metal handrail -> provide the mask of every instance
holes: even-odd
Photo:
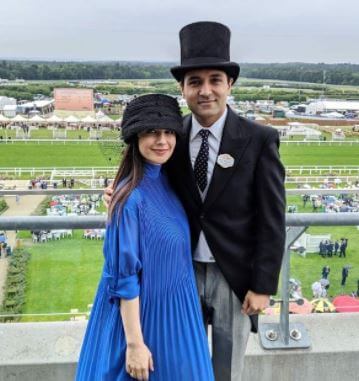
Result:
[[[289,323],[289,290],[288,286],[290,277],[290,248],[293,244],[309,226],[350,226],[359,225],[359,213],[338,213],[332,214],[320,213],[316,214],[310,213],[295,213],[293,214],[286,214],[286,224],[287,228],[285,248],[285,252],[283,257],[281,275],[281,294],[282,298],[280,301],[280,321],[276,324],[260,324],[259,329],[259,334],[262,346],[266,349],[310,348],[310,337],[302,323]],[[106,215],[99,216],[18,216],[8,217],[0,216],[0,230],[12,230],[59,229],[104,228],[106,224]]]
[[[60,185],[58,188],[50,189],[0,189],[0,196],[13,196],[17,195],[21,196],[28,195],[45,195],[49,196],[54,195],[70,195],[93,194],[102,194],[103,190],[102,188],[80,188],[76,189],[62,188]],[[355,188],[338,188],[334,189],[332,188],[310,189],[303,188],[295,189],[286,189],[286,195],[301,195],[305,194],[320,195],[327,195],[350,194],[355,194],[359,193],[359,187]]]
[[[106,215],[99,215],[95,216],[8,216],[0,216],[0,230],[32,230],[36,227],[38,229],[72,229],[95,228],[104,228],[106,224]],[[349,212],[345,213],[290,213],[286,214],[286,227],[292,227],[327,226],[352,226],[359,225],[359,213],[352,213]]]

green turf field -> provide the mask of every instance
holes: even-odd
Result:
[[[285,165],[359,165],[359,145],[347,146],[313,146],[315,145],[307,146],[286,145],[282,144],[280,148],[281,157]]]
[[[68,238],[41,244],[30,245],[29,250],[32,255],[29,263],[27,277],[26,304],[23,313],[42,313],[69,312],[73,308],[77,308],[81,311],[87,311],[87,305],[93,302],[97,284],[101,273],[103,261],[102,249],[103,241],[88,240],[82,238],[83,231],[77,230],[72,238]],[[46,317],[23,318],[23,321],[68,320],[68,316],[54,318]]]
[[[334,240],[343,237],[348,238],[348,247],[346,253],[346,258],[339,258],[337,255],[330,258],[323,258],[317,254],[309,254],[304,258],[297,254],[291,254],[291,277],[300,280],[302,284],[302,289],[303,295],[308,299],[312,299],[312,294],[311,287],[312,283],[321,279],[321,273],[322,269],[325,265],[329,265],[331,269],[329,277],[330,283],[328,294],[331,298],[342,293],[349,294],[353,291],[357,291],[357,282],[359,279],[359,232],[356,227],[312,227],[307,230],[307,233],[314,234],[331,234],[331,239]],[[351,265],[345,287],[342,290],[341,281],[342,267],[346,265]]]
[[[102,250],[103,241],[90,241],[82,238],[82,231],[75,231],[73,238],[41,244],[30,245],[29,250],[32,255],[28,266],[26,300],[26,304],[23,313],[42,313],[69,312],[71,308],[76,308],[80,311],[87,311],[87,305],[93,302],[103,263]],[[335,256],[331,258],[323,258],[316,254],[309,254],[304,258],[296,254],[291,254],[291,277],[301,281],[303,294],[308,299],[312,299],[311,284],[321,278],[321,271],[323,266],[328,264],[332,270],[329,277],[331,284],[328,295],[335,296],[343,293],[349,293],[356,290],[359,273],[359,243],[358,239],[359,231],[354,227],[313,227],[307,231],[314,234],[332,233],[332,239],[347,237],[349,241],[346,258],[339,258]],[[346,285],[343,289],[340,285],[342,267],[347,264],[352,265]],[[57,316],[55,317],[41,317],[23,318],[22,321],[63,320],[68,320],[69,316]],[[22,234],[21,237],[28,237],[30,234]]]
[[[53,139],[53,131],[43,128],[31,131],[30,139]],[[67,135],[66,139],[88,139],[90,134],[87,130],[81,129],[83,130],[66,130]],[[7,138],[16,139],[16,130],[6,130],[0,127],[0,136],[3,136],[3,139]],[[102,139],[116,139],[119,135],[119,131],[102,131]]]
[[[108,144],[104,143],[97,143],[95,142],[90,145],[83,143],[78,144],[74,143],[66,143],[66,146],[60,143],[52,144],[21,143],[11,144],[0,144],[0,167],[59,167],[102,166],[117,165],[119,157],[116,157],[116,151],[113,149],[113,155],[108,155],[108,152],[105,152]],[[111,162],[108,160],[112,156]]]
[[[81,239],[82,231],[74,231],[74,238],[42,244],[32,245],[30,240],[25,241],[32,255],[29,265],[27,279],[26,307],[23,313],[69,312],[71,308],[77,308],[81,311],[86,311],[88,304],[92,303],[100,274],[102,265],[102,242]],[[336,257],[324,259],[315,254],[309,254],[305,259],[293,253],[291,260],[291,266],[292,276],[302,282],[304,296],[311,299],[311,284],[315,281],[320,279],[322,267],[328,263],[331,268],[330,276],[331,284],[329,295],[336,295],[342,292],[348,293],[356,289],[357,281],[359,277],[359,231],[354,227],[313,227],[308,230],[309,233],[330,233],[334,239],[346,236],[349,240],[346,260]],[[111,156],[115,157],[114,148],[109,146],[97,144],[57,144],[51,145],[25,144],[21,143],[12,145],[0,144],[0,167],[27,167],[100,166],[117,165],[107,159]],[[283,162],[287,165],[359,165],[359,146],[299,146],[282,144],[281,149],[281,155]],[[298,205],[298,212],[311,212],[310,204],[303,208],[300,196],[288,196],[287,205]],[[344,264],[349,264],[353,266],[349,273],[346,286],[343,291],[340,286],[341,270]],[[52,320],[58,320],[62,317],[57,317]],[[37,317],[32,320],[42,320]],[[26,234],[21,236],[26,239]]]
[[[111,165],[108,160],[109,155],[103,149],[111,143],[97,143],[95,142],[90,145],[85,143],[66,143],[65,145],[60,143],[52,144],[21,143],[7,144],[0,144],[0,167],[26,167],[87,166],[102,166]],[[285,165],[359,165],[359,145],[355,146],[307,146],[285,145],[283,144],[280,149],[281,157]],[[111,161],[116,159],[115,150]]]

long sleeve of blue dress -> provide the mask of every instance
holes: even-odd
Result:
[[[132,299],[140,295],[140,274],[142,266],[140,256],[140,252],[139,215],[138,201],[133,193],[121,209],[117,209],[111,219],[106,231],[106,241],[107,247],[104,251],[105,257],[105,272],[108,284],[107,289],[109,295],[110,301],[114,302],[120,299]]]

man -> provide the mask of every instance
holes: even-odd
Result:
[[[344,266],[342,269],[342,275],[341,286],[344,287],[346,283],[346,280],[349,274],[349,268],[351,267],[347,266]]]
[[[346,255],[346,246],[347,244],[344,238],[341,239],[340,248],[340,252],[339,257],[344,257],[345,259]]]
[[[239,64],[230,61],[229,54],[230,30],[222,24],[211,22],[200,22],[185,26],[180,32],[181,54],[181,65],[170,70],[180,84],[183,95],[192,113],[184,118],[185,139],[177,142],[175,152],[168,165],[168,172],[172,185],[180,198],[186,210],[190,224],[193,254],[199,294],[202,305],[205,325],[212,324],[212,356],[215,375],[217,381],[237,381],[241,379],[247,342],[251,328],[255,332],[257,328],[257,314],[268,305],[270,295],[276,293],[285,239],[285,206],[284,169],[280,161],[278,151],[279,139],[276,130],[249,121],[236,115],[226,104],[227,97],[239,74]]]
[[[338,240],[336,240],[335,243],[334,249],[335,247],[334,255],[337,255],[338,253],[338,251],[340,246]]]
[[[322,278],[324,279],[328,279],[329,273],[330,273],[330,269],[329,265],[327,265],[323,267],[322,272]]]
[[[203,309],[205,324],[212,323],[213,362],[216,379],[220,381],[239,381],[243,368],[245,349],[251,326],[254,332],[257,328],[257,314],[268,305],[270,295],[276,292],[285,239],[285,205],[284,172],[278,153],[279,138],[276,130],[256,124],[238,116],[226,105],[227,97],[239,74],[239,64],[230,61],[230,30],[222,24],[210,22],[199,22],[185,26],[180,32],[181,54],[181,65],[171,69],[172,74],[180,84],[183,95],[192,114],[184,118],[186,138],[177,143],[175,153],[169,164],[170,179],[187,212],[191,227],[194,262],[199,293]]]

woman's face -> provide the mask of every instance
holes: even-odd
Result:
[[[139,134],[138,137],[138,142],[139,150],[144,159],[149,162],[153,164],[162,164],[168,161],[172,154],[174,150],[176,143],[176,136],[174,132],[169,130],[163,129],[151,129]]]

